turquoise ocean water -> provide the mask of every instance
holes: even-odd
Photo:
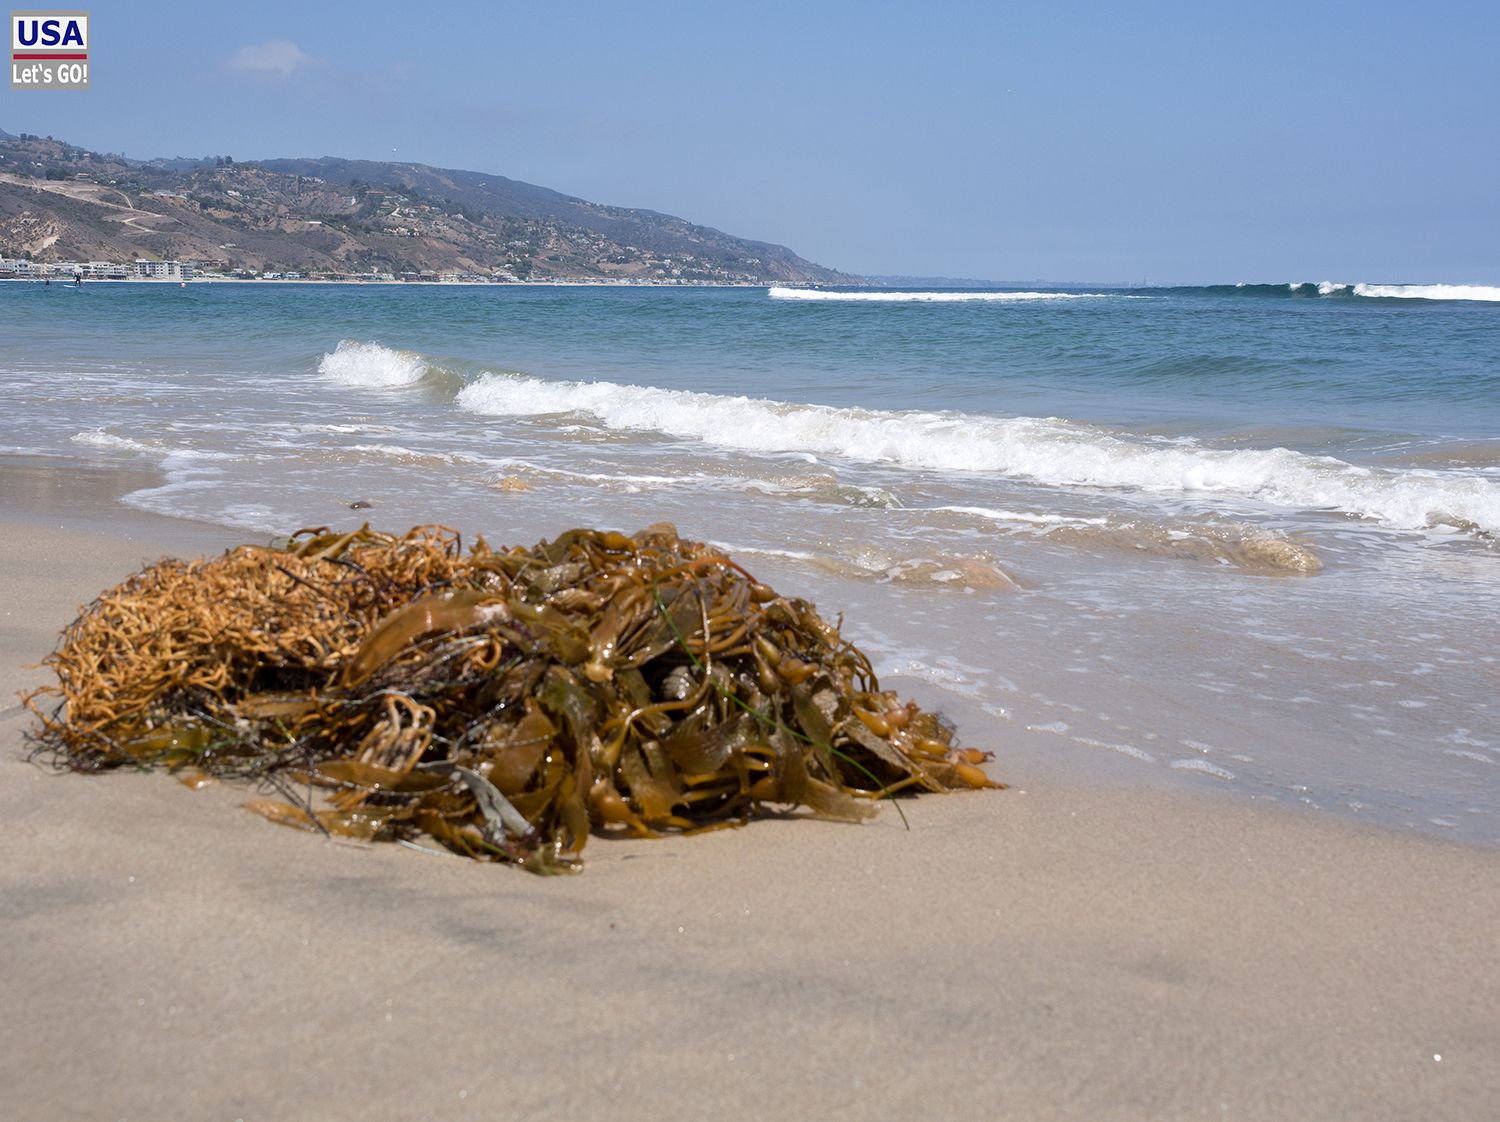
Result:
[[[665,518],[687,535],[723,544],[774,584],[846,612],[846,633],[873,651],[892,683],[955,715],[969,741],[1000,752],[999,774],[1024,781],[1030,763],[1225,791],[1494,843],[1500,830],[1500,290],[1475,287],[1325,284],[1120,290],[914,292],[538,287],[60,284],[0,284],[0,453],[34,464],[149,467],[158,477],[122,500],[130,507],[235,527],[254,540],[312,525],[447,523],[498,543],[531,542],[583,523],[630,530]]]

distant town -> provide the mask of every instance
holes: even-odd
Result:
[[[24,258],[0,258],[0,280],[63,281],[76,284],[85,281],[175,281],[302,281],[328,283],[543,284],[599,284],[645,286],[754,286],[761,282],[749,279],[704,279],[672,277],[628,278],[558,278],[523,280],[503,270],[492,273],[419,271],[346,273],[330,271],[266,270],[232,268],[224,261],[188,261],[137,259],[128,263],[105,261],[34,261]]]

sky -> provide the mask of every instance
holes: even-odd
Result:
[[[845,2],[474,4],[219,4],[94,0],[89,10],[91,90],[0,92],[0,126],[137,157],[228,154],[237,159],[324,155],[405,161],[502,174],[606,204],[656,209],[743,236],[780,243],[819,263],[857,273],[1161,283],[1325,281],[1500,283],[1500,4],[1383,2],[1270,4]]]

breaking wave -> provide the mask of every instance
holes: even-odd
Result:
[[[1165,294],[1195,295],[1216,294],[1267,298],[1274,297],[1368,298],[1437,301],[1500,302],[1500,286],[1461,284],[1389,284],[1324,280],[1317,282],[1295,281],[1284,284],[1241,284],[1087,291],[1014,291],[946,290],[912,291],[879,290],[835,291],[778,286],[768,289],[769,299],[786,301],[880,303],[1019,303],[1056,301],[1144,299]]]
[[[1407,530],[1445,525],[1492,535],[1500,534],[1500,481],[1465,472],[1361,467],[1332,457],[1308,455],[1283,448],[1243,450],[1216,449],[1193,442],[1136,437],[1054,419],[941,412],[891,411],[800,404],[606,382],[549,381],[528,376],[487,374],[462,389],[456,403],[474,413],[498,416],[584,415],[615,431],[654,432],[751,453],[812,453],[914,469],[993,473],[1055,486],[1131,489],[1158,494],[1222,494],[1250,498],[1281,508],[1346,512]]]
[[[367,388],[395,388],[414,385],[422,381],[431,369],[427,361],[420,354],[392,349],[376,343],[345,340],[339,342],[335,350],[323,356],[318,365],[319,374],[344,385]]]
[[[1437,300],[1454,300],[1500,302],[1500,287],[1472,285],[1456,285],[1434,284],[1426,285],[1404,284],[1361,284],[1353,286],[1356,296],[1387,298]]]
[[[1121,298],[1118,294],[1038,291],[998,292],[988,291],[834,291],[772,287],[768,291],[769,298],[777,300],[807,301],[913,303],[985,302],[998,303],[1086,299]]]
[[[1266,289],[1283,292],[1298,296],[1351,297],[1440,301],[1463,301],[1500,302],[1500,287],[1477,285],[1429,284],[1384,284],[1323,281],[1319,282],[1290,282],[1282,289],[1278,286],[1242,285],[1235,287],[1243,293]]]
[[[1348,291],[1351,286],[1345,283],[1325,281],[1315,284],[1308,282],[1292,282],[1287,285],[1288,291],[1297,294],[1311,290],[1322,296],[1337,295]]]

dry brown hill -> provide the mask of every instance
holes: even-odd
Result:
[[[804,260],[785,247],[740,238],[656,212],[603,206],[500,176],[430,167],[325,158],[237,163],[225,157],[141,162],[91,151],[49,138],[0,134],[0,255],[41,261],[80,260],[131,261],[139,257],[203,261],[225,270],[416,274],[461,272],[521,279],[624,279],[734,283],[858,283],[858,279]]]

